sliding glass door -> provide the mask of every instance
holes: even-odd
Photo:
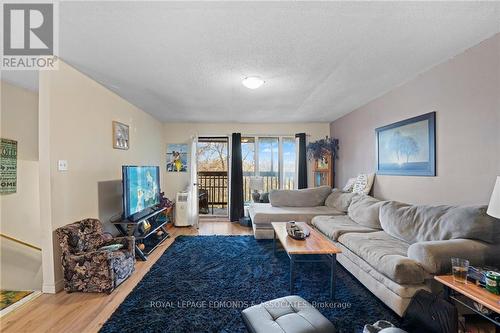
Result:
[[[228,216],[228,202],[229,200],[228,185],[229,141],[228,137],[199,137],[197,147],[197,179],[199,190],[199,210],[200,216]]]

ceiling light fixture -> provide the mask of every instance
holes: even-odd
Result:
[[[247,77],[242,80],[242,84],[247,88],[252,89],[256,89],[262,86],[265,82],[264,80],[263,80],[259,77],[254,76],[250,76],[248,77]]]

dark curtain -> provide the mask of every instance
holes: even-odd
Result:
[[[298,150],[298,189],[307,188],[308,184],[307,183],[307,168],[306,145],[306,133],[299,133],[294,136],[299,139],[298,140],[299,149]]]
[[[242,155],[241,146],[241,133],[232,133],[231,164],[231,179],[230,210],[230,220],[234,222],[239,220],[240,218],[244,216],[244,208],[243,185]]]

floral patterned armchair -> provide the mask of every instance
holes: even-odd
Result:
[[[108,240],[104,237],[101,221],[94,219],[86,219],[58,228],[56,231],[62,251],[62,262],[65,284],[64,289],[69,292],[77,291],[86,292],[103,292],[110,293],[127,278],[134,272],[135,256],[134,237],[119,237]],[[112,244],[121,244],[125,245],[121,249],[113,251],[105,250],[98,250],[103,246]]]

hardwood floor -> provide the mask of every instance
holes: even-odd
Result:
[[[165,241],[149,258],[146,262],[137,261],[136,269],[132,276],[120,286],[110,295],[100,294],[60,292],[56,294],[44,294],[31,302],[12,312],[0,319],[0,331],[7,333],[34,332],[49,332],[53,333],[64,332],[97,332],[109,317],[163,253],[173,242],[178,235],[251,235],[253,229],[242,227],[238,224],[226,221],[202,220],[198,230],[190,227],[182,228],[169,228],[172,237]]]

